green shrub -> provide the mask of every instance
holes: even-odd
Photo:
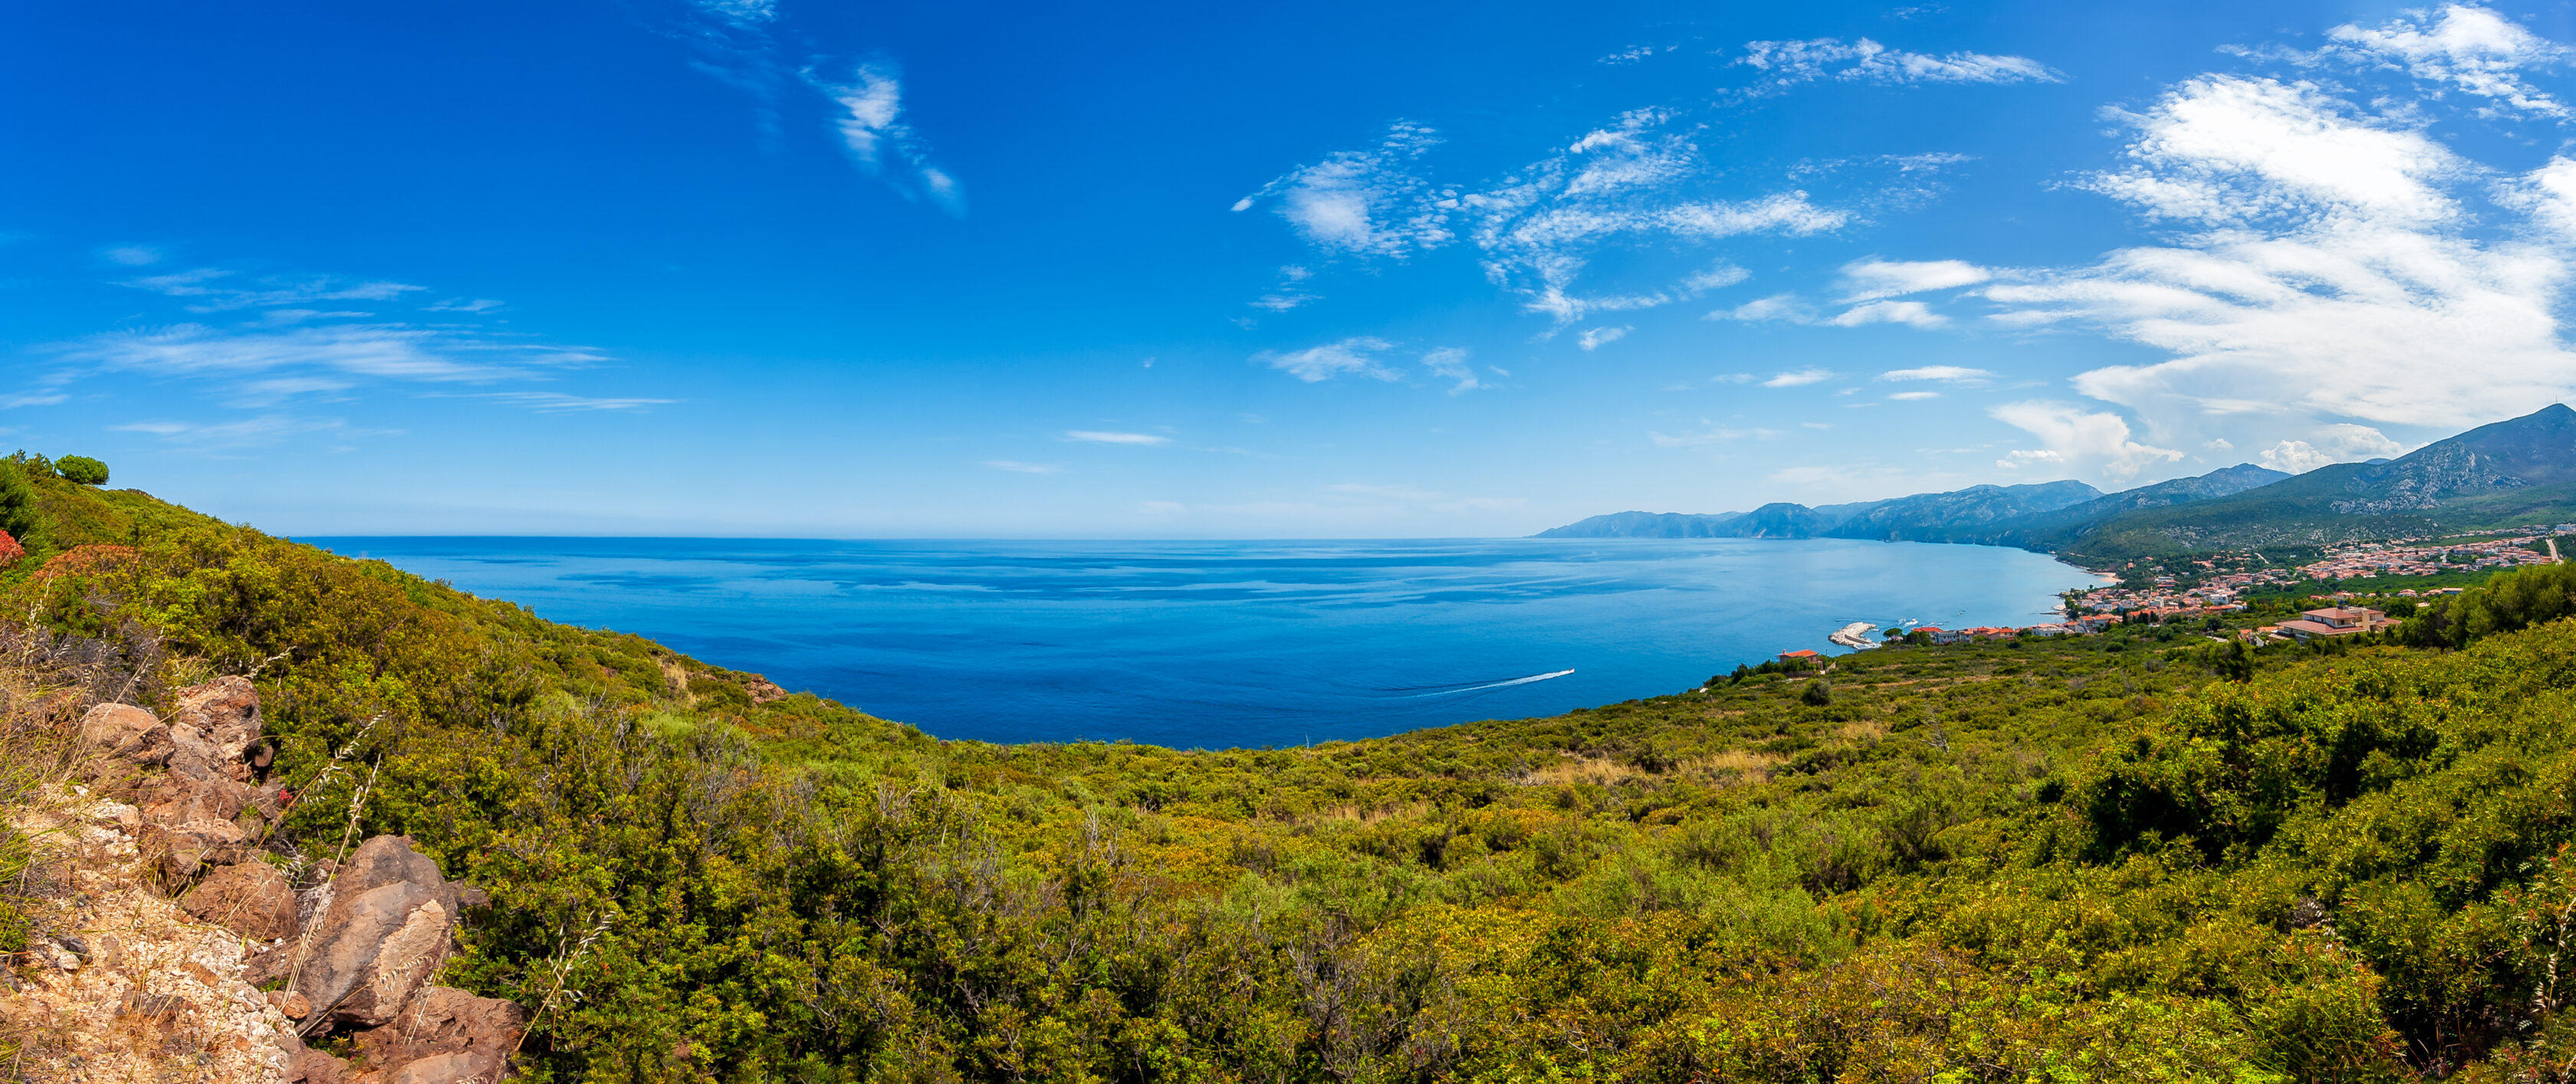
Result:
[[[85,456],[73,455],[63,457],[54,464],[57,471],[63,479],[82,485],[103,485],[109,480],[110,472],[106,464],[100,460]]]

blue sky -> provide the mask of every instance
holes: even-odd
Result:
[[[2576,262],[2576,16],[2567,4],[2411,8],[2377,4],[2063,5],[1354,4],[1109,6],[636,1],[603,5],[22,4],[0,45],[0,444],[106,458],[125,484],[284,533],[611,533],[857,536],[1358,537],[1521,534],[1608,510],[1711,511],[2071,477],[2111,490],[2249,460],[2295,470],[2389,453],[2567,397],[2576,375],[2562,326]]]

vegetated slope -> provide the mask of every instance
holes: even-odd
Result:
[[[190,672],[254,668],[288,779],[310,781],[342,750],[350,766],[304,794],[277,846],[293,853],[339,840],[361,784],[357,833],[408,832],[451,876],[487,890],[442,981],[535,1006],[561,985],[524,1049],[532,1079],[1447,1080],[1550,1075],[1646,1081],[1896,1079],[2393,1080],[2482,1058],[2489,1081],[2576,1052],[2556,1001],[2555,964],[2576,882],[2557,857],[2576,832],[2576,625],[2495,631],[2455,654],[2372,646],[2339,656],[2265,655],[2251,684],[2218,684],[2177,628],[1973,648],[1887,648],[1840,660],[1828,691],[1773,676],[1538,720],[1490,721],[1307,749],[1190,752],[1129,745],[946,743],[807,695],[754,704],[747,679],[628,636],[567,628],[403,574],[235,528],[189,522],[0,573],[2,613],[147,701]]]
[[[2555,403],[2532,414],[2474,429],[2387,462],[2333,465],[2229,497],[2170,508],[2139,510],[2116,515],[2053,540],[2071,557],[2107,560],[2198,551],[2284,546],[2313,547],[2340,542],[2426,535],[2576,519],[2576,410]]]

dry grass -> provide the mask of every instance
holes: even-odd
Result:
[[[1779,756],[1739,749],[1688,759],[1679,766],[1680,771],[1710,779],[1725,785],[1752,785],[1769,781],[1772,771],[1785,760]]]
[[[1649,773],[1630,765],[1607,759],[1569,756],[1528,770],[1518,775],[1517,782],[1529,786],[1569,785],[1587,783],[1605,786],[1613,786],[1631,780],[1651,777]]]

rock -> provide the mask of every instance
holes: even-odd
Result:
[[[285,876],[264,861],[246,861],[218,869],[184,898],[181,906],[199,919],[217,924],[245,937],[263,941],[294,936],[298,929],[297,899]]]
[[[276,1006],[282,1014],[291,1020],[301,1020],[310,1015],[311,1008],[310,1002],[304,995],[290,991],[269,991],[264,996],[269,1004]]]
[[[749,697],[755,705],[768,703],[786,698],[789,694],[786,690],[760,675],[748,675],[749,680],[744,683],[744,688]]]
[[[172,753],[170,730],[149,712],[141,708],[124,704],[99,704],[85,713],[80,724],[84,740],[112,756],[143,764],[165,764]]]
[[[78,970],[82,962],[79,955],[50,939],[39,937],[31,937],[28,942],[29,951],[57,970],[68,972]]]
[[[262,735],[262,721],[258,694],[250,681],[242,676],[229,675],[179,691],[175,720],[199,732],[210,742],[217,761],[240,761],[248,747]]]
[[[407,837],[381,836],[364,842],[332,883],[330,905],[314,920],[306,958],[291,986],[313,1002],[316,1017],[304,1026],[308,1033],[326,1021],[370,1028],[387,1023],[449,950],[457,905],[453,888],[444,881],[433,862],[415,851]]]
[[[149,825],[144,832],[143,845],[147,853],[158,853],[162,875],[173,885],[196,876],[204,867],[226,865],[240,861],[249,854],[248,839],[237,826],[227,821],[195,820],[171,826]]]
[[[297,1043],[290,1052],[290,1059],[281,1084],[350,1084],[355,1075],[350,1065],[341,1059]]]
[[[483,1082],[500,1079],[527,1023],[527,1012],[511,1001],[478,997],[460,989],[427,986],[418,991],[390,1025],[359,1033],[356,1041],[370,1065],[402,1066],[388,1080],[420,1079],[440,1082],[464,1080]],[[433,1066],[442,1076],[414,1077],[404,1075],[415,1066]]]
[[[244,962],[241,982],[256,988],[288,976],[292,970],[297,947],[295,943],[285,943],[262,950],[247,957]]]
[[[382,1078],[382,1084],[489,1084],[498,1079],[497,1075],[472,1075],[472,1060],[460,1054],[443,1054],[402,1065]]]

